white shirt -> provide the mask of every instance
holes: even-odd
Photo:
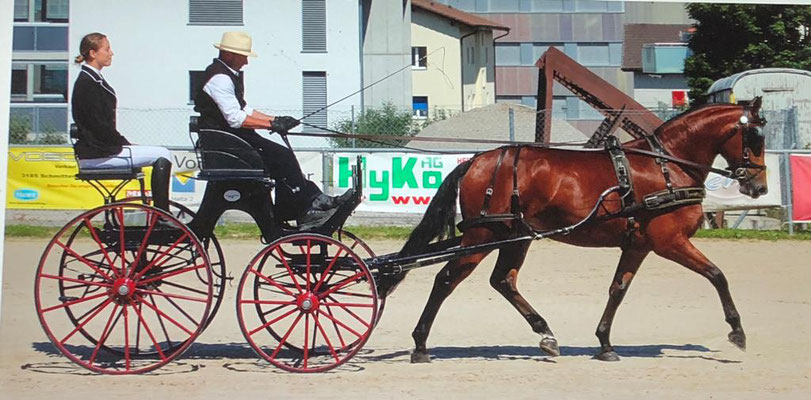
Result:
[[[205,85],[203,89],[215,102],[223,115],[226,121],[231,128],[241,128],[248,115],[252,114],[254,109],[248,106],[241,108],[236,96],[234,84],[230,77],[223,74],[216,74]],[[234,70],[217,58],[216,61],[221,63],[226,66],[231,73],[238,77],[238,72]]]

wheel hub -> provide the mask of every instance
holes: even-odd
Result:
[[[122,277],[117,279],[114,283],[111,292],[111,296],[114,300],[120,304],[128,302],[132,300],[134,296],[135,292],[135,282],[131,279]]]
[[[303,312],[310,313],[319,308],[319,301],[316,295],[310,292],[308,292],[300,295],[297,300],[297,305],[299,309]]]

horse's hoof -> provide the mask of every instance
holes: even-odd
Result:
[[[557,340],[553,337],[544,337],[540,342],[539,346],[541,350],[551,356],[559,356],[560,352]]]
[[[612,350],[613,351],[602,351],[594,356],[593,358],[597,360],[603,361],[612,362],[620,361],[620,358],[616,352]]]
[[[729,333],[728,338],[735,346],[742,350],[746,350],[746,337],[744,332],[740,331],[733,331]]]
[[[422,352],[414,351],[411,355],[411,363],[429,363],[430,361],[430,357],[428,353],[426,352]]]

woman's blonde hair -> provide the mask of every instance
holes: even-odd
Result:
[[[77,56],[74,61],[78,64],[88,60],[89,58],[89,54],[91,50],[98,51],[99,48],[103,40],[106,39],[106,35],[98,32],[94,32],[86,35],[82,38],[79,51],[80,55]]]

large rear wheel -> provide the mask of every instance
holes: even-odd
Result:
[[[213,278],[205,249],[190,230],[174,217],[158,209],[134,203],[115,203],[102,206],[81,214],[63,227],[50,242],[43,253],[35,276],[35,305],[43,329],[60,352],[81,366],[96,372],[111,374],[130,374],[147,372],[164,365],[181,354],[203,330],[208,322],[214,298]]]

